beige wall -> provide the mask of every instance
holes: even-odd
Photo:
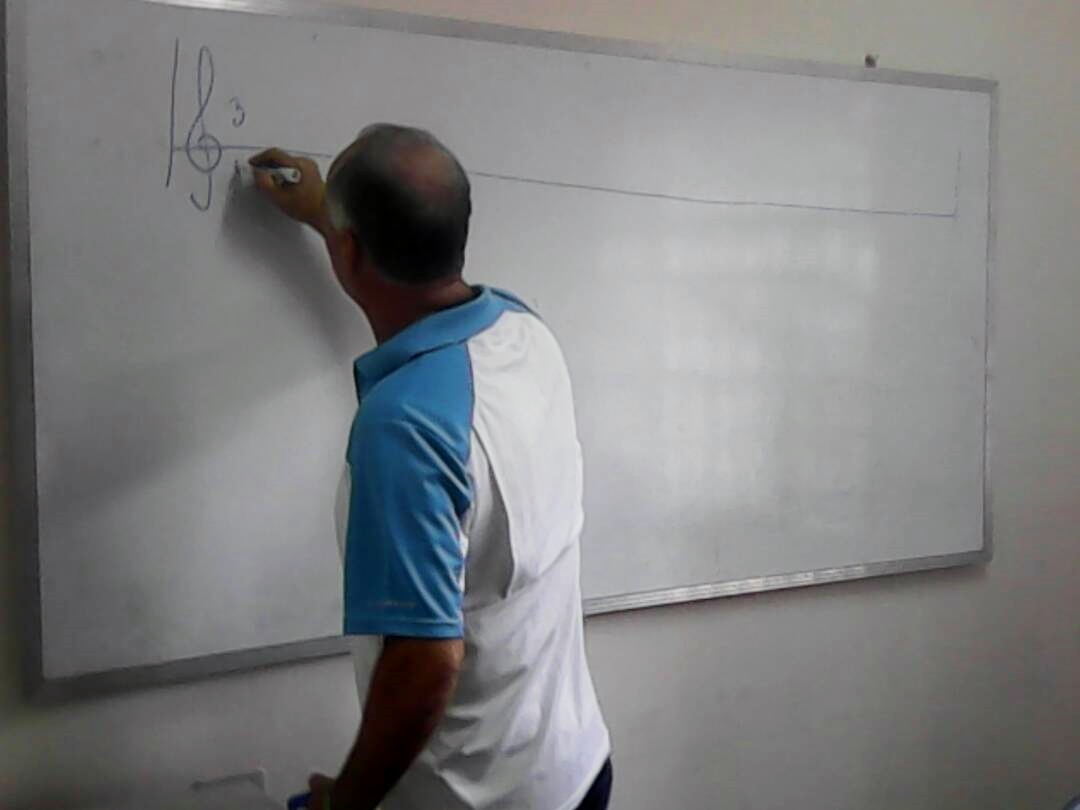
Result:
[[[987,571],[958,571],[789,592],[590,620],[589,652],[617,748],[616,810],[731,808],[862,810],[1057,808],[1080,783],[1080,289],[1080,0],[653,0],[483,0],[396,0],[392,8],[617,37],[708,44],[731,54],[759,54],[858,64],[867,50],[879,53],[883,67],[994,77],[1001,82],[992,454],[997,558]],[[93,797],[263,764],[279,793],[295,785],[308,765],[334,766],[342,754],[357,712],[347,662],[330,661],[54,708],[32,708],[18,699],[10,536],[3,538],[0,555],[0,807],[66,807],[71,797]]]

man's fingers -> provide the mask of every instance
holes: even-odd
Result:
[[[255,187],[285,215],[298,222],[308,224],[320,231],[323,218],[323,200],[325,188],[317,163],[305,157],[296,157],[280,149],[269,148],[249,158]],[[269,169],[275,168],[291,169],[299,173],[299,182],[286,182]]]
[[[249,158],[249,164],[254,168],[280,166],[284,167],[299,168],[298,160],[283,150],[276,148],[269,148]]]
[[[255,186],[261,191],[271,193],[271,194],[279,190],[271,174],[265,172],[255,171],[253,175]]]
[[[324,774],[318,773],[312,773],[309,777],[309,789],[314,792],[322,790],[326,790],[333,786],[334,780],[330,777]]]

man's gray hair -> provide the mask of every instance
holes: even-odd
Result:
[[[389,279],[404,283],[420,284],[460,275],[463,269],[471,205],[469,177],[452,153],[427,131],[390,124],[376,124],[363,129],[356,141],[337,158],[329,173],[326,194],[327,209],[334,229],[351,232],[379,270]]]

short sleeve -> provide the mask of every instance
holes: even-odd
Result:
[[[371,425],[355,424],[349,451],[351,474],[345,556],[344,630],[346,634],[442,638],[463,637],[462,610],[465,554],[462,519],[470,504],[470,489],[465,460],[429,429],[403,420]]]

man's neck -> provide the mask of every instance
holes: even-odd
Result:
[[[460,277],[449,282],[416,289],[405,288],[399,285],[390,285],[379,297],[379,304],[366,312],[377,343],[383,343],[413,324],[429,315],[465,302],[475,297],[477,292]]]

